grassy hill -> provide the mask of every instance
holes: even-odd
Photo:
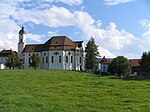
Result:
[[[94,75],[80,72],[70,71],[61,71],[39,70],[0,70],[0,112],[150,112],[150,81],[141,81],[131,80],[129,81],[121,79],[116,79],[112,77],[98,77]]]

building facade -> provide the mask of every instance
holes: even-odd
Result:
[[[3,49],[5,50],[0,51],[0,67],[1,65],[0,69],[2,69],[7,68],[5,66],[7,61],[9,57],[9,55],[13,54],[11,53],[16,53],[18,52],[11,50],[13,49],[7,50]]]
[[[83,41],[73,41],[67,37],[65,36],[54,36],[52,37],[47,41],[43,44],[26,44],[26,32],[23,27],[22,28],[19,32],[18,52],[20,58],[23,62],[23,68],[28,69],[32,69],[32,67],[30,67],[31,60],[31,56],[34,54],[36,54],[39,56],[40,60],[40,64],[38,68],[40,69],[44,69],[63,70],[84,70],[85,68],[85,56],[84,45]]]
[[[105,57],[105,56],[100,60],[99,65],[99,70],[102,72],[108,72],[108,67],[111,63],[111,61],[107,60]]]

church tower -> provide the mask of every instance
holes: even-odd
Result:
[[[22,52],[26,44],[26,30],[25,32],[24,27],[22,27],[22,28],[19,32],[19,36],[18,49],[18,55],[21,60],[23,57]]]

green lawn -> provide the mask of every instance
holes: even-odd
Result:
[[[40,70],[0,70],[0,112],[150,112],[150,80],[145,81],[131,80],[129,81],[121,79],[116,79],[112,77],[98,77],[94,75],[80,72],[70,71],[62,71]]]

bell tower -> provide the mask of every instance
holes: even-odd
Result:
[[[26,44],[26,30],[25,32],[24,27],[22,27],[22,28],[19,32],[19,36],[18,49],[18,55],[21,60],[23,57],[22,52]]]

